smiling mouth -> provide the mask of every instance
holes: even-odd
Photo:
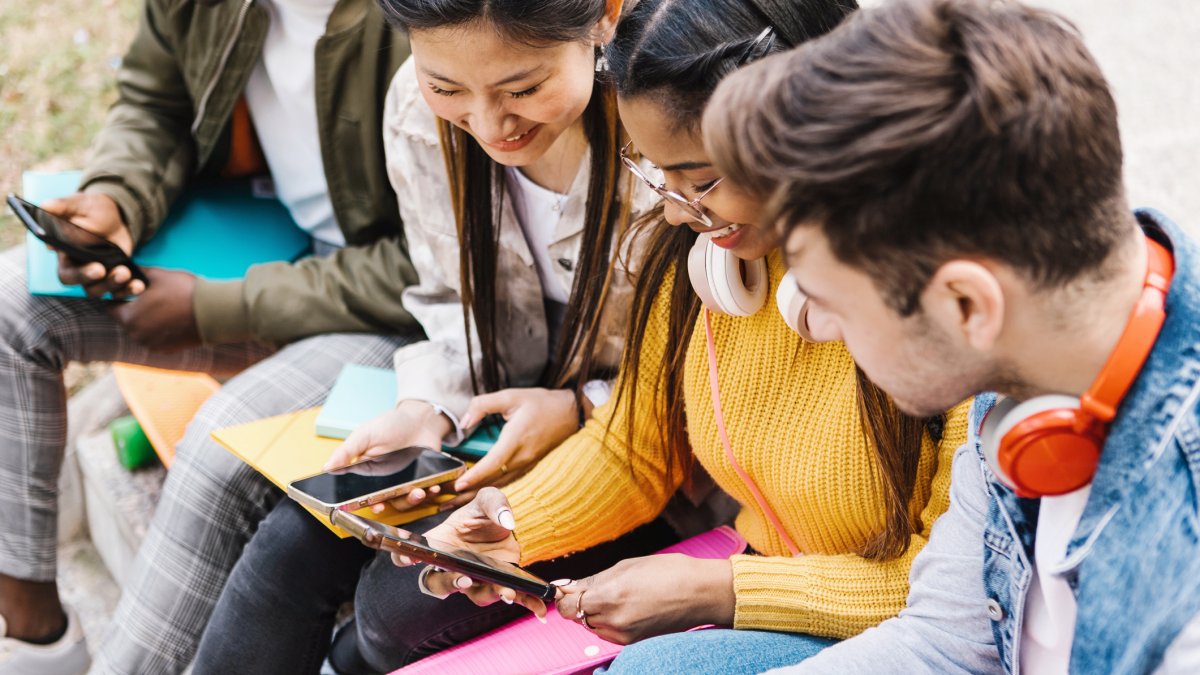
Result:
[[[708,232],[711,236],[711,238],[716,239],[726,237],[732,235],[742,228],[742,225],[734,223],[717,230],[709,230]]]

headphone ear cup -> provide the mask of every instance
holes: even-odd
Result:
[[[688,272],[693,288],[705,306],[712,311],[733,316],[752,316],[765,304],[768,281],[766,262],[762,259],[746,262],[739,259],[729,251],[711,243],[711,235],[706,233],[700,235],[690,251],[688,258]],[[743,280],[743,268],[746,274]]]
[[[691,248],[688,257],[688,274],[691,285],[705,307],[713,311],[722,312],[720,306],[712,291],[707,268],[707,249],[711,247],[710,236],[706,234],[701,234]]]
[[[794,278],[790,273],[785,273],[776,292],[776,305],[785,323],[806,342],[816,342],[808,328],[807,320],[808,304],[808,298],[800,291]]]
[[[1006,399],[1004,409],[999,402],[985,420],[982,437],[987,458],[997,476],[1023,497],[1055,496],[1071,492],[1088,484],[1095,472],[1104,440],[1103,429],[1083,415],[1078,398],[1064,395],[1045,395],[1016,404]],[[994,424],[988,423],[995,416]]]

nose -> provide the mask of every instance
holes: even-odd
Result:
[[[695,216],[670,200],[664,200],[664,217],[667,222],[674,226],[685,225],[695,223],[703,228],[703,224],[698,221]]]
[[[500,142],[518,132],[518,120],[516,116],[509,114],[501,102],[485,100],[481,101],[468,112],[466,124],[481,140],[492,143]]]

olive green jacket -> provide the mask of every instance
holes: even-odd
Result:
[[[331,203],[348,246],[329,257],[254,266],[240,282],[200,282],[195,291],[194,309],[201,336],[208,344],[248,340],[280,344],[318,333],[341,331],[399,332],[417,326],[401,304],[401,290],[417,280],[408,256],[395,195],[387,177],[381,133],[384,97],[393,75],[410,52],[406,38],[388,26],[375,0],[339,0],[315,49],[315,90],[320,144]],[[218,171],[228,158],[230,117],[263,47],[269,21],[266,11],[253,0],[147,0],[138,32],[118,73],[119,98],[110,111],[83,176],[81,189],[113,197],[138,244],[152,237],[171,205],[194,177]]]

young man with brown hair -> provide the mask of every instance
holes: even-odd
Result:
[[[782,225],[791,271],[809,300],[808,327],[817,338],[843,340],[865,372],[913,415],[943,409],[977,392],[999,392],[977,398],[972,425],[981,432],[956,459],[951,507],[913,567],[909,606],[901,616],[802,665],[812,670],[926,672],[1005,670],[1030,673],[1196,672],[1200,665],[1200,505],[1200,275],[1197,242],[1159,212],[1128,209],[1121,180],[1122,154],[1113,99],[1099,69],[1072,27],[1053,14],[1013,3],[966,0],[903,0],[857,14],[824,39],[746,68],[721,84],[705,117],[705,134],[713,159],[732,184],[768,201],[771,220]]]

